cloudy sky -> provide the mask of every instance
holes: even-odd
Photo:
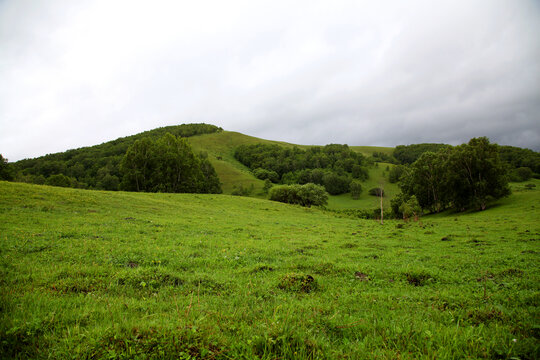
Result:
[[[168,1],[0,0],[0,153],[12,161],[95,144],[166,125],[203,122],[262,138],[305,144],[340,143],[389,146],[421,142],[462,143],[475,136],[487,136],[495,142],[540,150],[540,2],[536,0],[316,1],[234,1]]]

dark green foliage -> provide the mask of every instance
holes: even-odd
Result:
[[[351,194],[351,197],[356,200],[359,199],[360,195],[362,192],[362,187],[361,182],[357,180],[352,180],[349,186]]]
[[[0,153],[0,180],[6,180],[10,181],[14,178],[13,174],[13,170],[11,166],[12,165],[8,163],[8,159],[5,159]]]
[[[328,195],[322,186],[310,183],[302,185],[292,184],[294,185],[285,185],[273,187],[270,191],[270,200],[309,207],[313,205],[318,206],[327,205]]]
[[[423,153],[428,152],[437,152],[444,149],[452,147],[449,145],[444,144],[428,143],[421,143],[423,144],[402,145],[398,145],[394,150],[393,154],[394,158],[398,160],[402,164],[411,164],[415,162]]]
[[[21,160],[13,164],[19,181],[37,183],[43,183],[42,178],[46,178],[56,174],[62,174],[77,179],[77,187],[110,190],[117,190],[122,176],[120,169],[120,164],[129,147],[133,145],[136,141],[145,138],[156,140],[168,133],[178,137],[186,137],[222,131],[219,127],[206,124],[183,124],[183,125],[163,127],[131,136],[118,139],[95,146],[69,150],[62,153],[51,154],[37,158]],[[215,189],[215,184],[207,185]]]
[[[373,188],[368,191],[368,194],[372,196],[376,196],[380,197],[382,192],[382,196],[384,197],[384,190],[378,187],[374,188]]]
[[[411,196],[408,195],[401,192],[392,198],[390,202],[392,211],[392,217],[400,219],[404,217],[402,205],[402,204],[407,202]]]
[[[401,176],[405,173],[405,166],[401,165],[397,165],[390,169],[389,172],[389,176],[388,174],[389,182],[392,183],[396,183],[400,180]]]
[[[46,185],[64,187],[77,187],[77,182],[74,178],[66,176],[62,174],[56,174],[51,176],[47,179],[45,183]]]
[[[273,185],[271,181],[269,179],[265,179],[263,190],[263,193],[267,194],[270,189],[271,189]]]
[[[347,176],[341,176],[333,172],[329,172],[324,175],[323,179],[323,183],[325,188],[328,193],[332,195],[336,195],[346,193],[349,191],[349,185],[351,181],[351,178]]]
[[[517,182],[521,182],[526,181],[532,178],[534,174],[530,168],[526,167],[520,167],[515,169],[514,169],[510,172],[509,177],[510,175],[510,181]]]
[[[397,159],[393,156],[382,152],[373,152],[371,158],[372,161],[376,162],[380,162],[396,164],[398,163]]]
[[[263,169],[264,168],[258,168],[253,171],[253,173],[258,179],[265,180],[267,179],[276,184],[279,180],[279,176],[275,171]]]
[[[501,161],[502,161],[508,164],[513,168],[527,167],[535,173],[540,173],[540,153],[533,151],[533,150],[510,146],[499,146],[498,150]]]
[[[506,174],[506,168],[499,158],[497,144],[491,144],[486,137],[471,139],[468,144],[464,144],[457,147],[452,151],[448,161],[448,174],[449,184],[448,189],[449,197],[453,205],[456,209],[475,208],[485,210],[488,201],[509,195],[510,191]]]
[[[433,212],[438,212],[445,208],[448,201],[449,174],[448,169],[448,159],[450,150],[445,149],[437,153],[426,152],[406,170],[406,174],[400,184],[402,191],[410,196],[414,194],[423,209],[428,209]]]
[[[269,179],[275,183],[280,182],[284,184],[303,184],[312,183],[325,186],[326,190],[331,194],[339,194],[348,192],[351,179],[367,180],[366,159],[360,154],[353,151],[346,145],[332,144],[321,147],[311,147],[305,150],[296,147],[288,148],[277,145],[258,144],[256,145],[242,145],[235,150],[235,158],[251,169],[256,177],[260,179]]]
[[[199,193],[220,192],[219,181],[215,172],[206,158],[196,157],[186,139],[178,138],[168,132],[161,138],[155,141],[150,138],[144,138],[136,141],[128,150],[121,163],[121,170],[124,176],[120,188],[131,191],[182,193]]]
[[[486,137],[471,139],[468,144],[464,144],[453,148],[444,148],[437,153],[425,152],[410,167],[400,183],[401,191],[408,197],[415,195],[420,206],[433,212],[438,212],[449,207],[459,210],[464,210],[470,208],[485,209],[489,201],[503,197],[509,194],[509,190],[506,172],[506,166],[500,161],[497,144],[491,144]]]
[[[405,220],[410,218],[412,217],[416,219],[420,216],[422,210],[417,199],[413,194],[407,201],[403,202],[399,208],[399,211],[402,215]]]

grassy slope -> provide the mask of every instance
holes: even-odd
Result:
[[[198,152],[203,151],[208,153],[210,161],[215,168],[222,183],[224,193],[229,194],[233,191],[234,186],[242,185],[249,188],[252,184],[255,188],[254,195],[258,194],[264,185],[264,182],[255,178],[248,168],[243,165],[234,158],[234,152],[237,147],[241,145],[247,145],[260,143],[275,144],[286,146],[294,146],[291,144],[261,139],[235,132],[224,131],[218,133],[195,136],[188,139],[194,150]]]
[[[526,191],[516,184],[514,194],[483,213],[428,217],[417,223],[361,221],[335,217],[328,213],[263,200],[219,195],[158,194],[89,191],[0,182],[0,354],[7,358],[96,358],[126,356],[223,359],[238,358],[388,358],[490,358],[501,357],[538,358],[539,277],[538,270],[540,181],[536,190]],[[290,273],[312,275],[319,286],[309,293],[279,288],[281,281]]]
[[[350,146],[350,148],[357,152],[361,153],[366,156],[370,156],[375,152],[379,152],[384,153],[390,155],[392,155],[394,148],[392,147],[388,147],[368,146]]]
[[[262,197],[261,192],[264,182],[255,178],[248,168],[243,165],[234,158],[234,151],[238,146],[262,143],[271,144],[276,144],[288,147],[298,146],[300,148],[308,148],[308,145],[298,145],[282,142],[261,139],[235,132],[225,131],[218,133],[201,135],[188,138],[194,150],[198,152],[203,151],[208,153],[209,159],[215,168],[222,183],[223,190],[225,194],[230,194],[233,190],[235,186],[241,185],[249,188],[252,184],[254,187],[254,191],[252,195]],[[351,197],[348,195],[343,195],[331,201],[331,207],[340,208],[365,208],[367,201],[350,202],[346,199]],[[368,146],[351,146],[352,149],[365,155],[370,156],[375,151],[392,154],[393,148],[388,148]],[[380,172],[376,168],[371,173],[372,177],[366,184],[367,189],[375,187],[374,183],[378,183]],[[393,190],[393,185],[389,187]]]

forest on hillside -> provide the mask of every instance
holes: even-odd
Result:
[[[127,172],[122,169],[122,162],[128,151],[138,140],[147,143],[157,141],[169,133],[178,138],[185,138],[197,135],[219,132],[224,130],[216,126],[205,124],[181,124],[183,125],[163,127],[126,137],[121,138],[95,146],[69,150],[65,152],[52,154],[32,159],[26,159],[13,163],[10,172],[10,178],[20,182],[58,186],[104,190],[135,190],[136,186],[131,186],[128,180],[124,178]],[[211,183],[207,187],[214,192],[220,192],[217,186],[219,182],[212,166],[204,154],[195,154],[197,166],[204,175],[208,177]],[[140,191],[156,191],[160,186],[151,186]],[[154,163],[158,156],[154,150],[153,159]],[[156,169],[157,165],[150,165],[151,161],[146,166]],[[192,189],[198,188],[193,185]]]
[[[297,147],[287,148],[277,145],[257,144],[255,145],[243,145],[238,147],[235,152],[235,158],[250,169],[256,177],[262,180],[267,179],[273,183],[290,184],[304,184],[311,183],[324,186],[327,192],[332,195],[336,195],[349,192],[351,182],[356,179],[362,181],[368,179],[367,161],[364,156],[350,149],[348,145],[334,144],[323,146],[314,146],[304,150]]]

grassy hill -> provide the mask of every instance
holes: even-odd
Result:
[[[234,152],[237,147],[241,145],[248,145],[261,143],[276,144],[287,147],[291,147],[295,145],[281,142],[266,140],[242,134],[237,132],[224,131],[217,133],[201,135],[189,138],[189,141],[195,151],[208,153],[210,161],[216,170],[221,181],[224,193],[229,194],[233,191],[234,187],[241,185],[249,188],[252,184],[254,187],[254,191],[253,195],[257,195],[262,189],[264,182],[254,177],[250,170],[234,158]]]
[[[513,185],[514,194],[481,213],[451,214],[426,217],[417,222],[388,221],[382,226],[374,221],[335,217],[332,213],[262,200],[224,195],[161,194],[94,191],[14,183],[0,182],[0,353],[2,358],[71,358],[282,359],[510,358],[533,359],[540,357],[538,324],[540,292],[538,268],[540,181],[534,180],[535,190],[525,190],[524,185]]]
[[[223,192],[230,195],[236,187],[241,186],[248,189],[253,186],[252,196],[261,198],[266,196],[261,193],[264,182],[255,178],[249,170],[234,158],[234,151],[238,146],[262,143],[275,144],[286,147],[296,146],[307,149],[308,145],[296,145],[283,142],[267,140],[249,136],[237,132],[223,131],[216,126],[204,124],[183,124],[183,125],[163,127],[93,146],[70,150],[62,153],[51,154],[35,159],[27,159],[14,163],[15,169],[20,172],[19,181],[45,183],[46,179],[52,175],[61,173],[70,177],[74,187],[78,186],[99,189],[117,189],[122,176],[119,166],[122,158],[129,146],[142,137],[159,138],[167,132],[187,138],[195,152],[208,154],[208,158],[216,170],[222,184]],[[392,148],[366,147],[355,146],[351,149],[369,156],[375,151],[391,154]],[[355,203],[353,207],[357,207],[363,203]],[[377,182],[378,178],[371,179]]]

